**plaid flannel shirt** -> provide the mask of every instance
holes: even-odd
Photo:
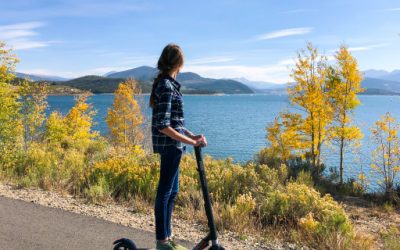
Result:
[[[183,105],[183,99],[180,90],[181,85],[171,77],[166,77],[158,82],[155,92],[155,106],[152,110],[152,140],[154,153],[162,153],[165,146],[173,145],[184,152],[186,148],[181,142],[175,140],[159,131],[169,126],[182,134],[185,134],[184,120]]]

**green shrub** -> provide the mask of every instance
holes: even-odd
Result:
[[[332,199],[330,195],[321,196],[316,190],[303,184],[294,183],[290,183],[286,186],[283,186],[278,190],[268,193],[261,205],[261,216],[265,223],[269,222],[274,224],[287,225],[291,227],[301,226],[309,236],[311,235],[314,241],[309,243],[320,242],[322,238],[332,234],[337,234],[348,240],[352,237],[352,227],[349,220],[342,207]]]
[[[98,176],[96,184],[95,182],[84,190],[84,196],[90,201],[95,203],[99,203],[106,200],[110,198],[109,185],[105,177]]]
[[[99,178],[105,178],[109,186],[109,190],[112,197],[117,198],[129,199],[137,195],[146,200],[153,201],[155,197],[158,180],[158,163],[150,160],[150,161],[144,157],[136,155],[129,155],[125,156],[113,156],[103,161],[95,163],[88,175],[88,189],[92,185],[97,185],[99,182]]]
[[[38,186],[44,189],[63,189],[75,194],[81,193],[81,187],[85,173],[88,167],[87,158],[85,153],[74,149],[50,148],[45,144],[33,143],[28,149],[23,159],[15,169],[15,174],[20,177],[19,183],[23,186]]]
[[[309,187],[313,187],[314,186],[314,182],[312,177],[310,173],[311,172],[300,171],[295,181],[299,184],[303,184]]]
[[[63,151],[62,157],[62,161],[58,168],[56,177],[54,181],[56,185],[65,189],[74,194],[81,193],[81,185],[84,179],[84,175],[88,168],[85,154],[71,147],[70,149]]]
[[[396,250],[400,249],[400,233],[398,228],[394,225],[392,225],[388,230],[381,232],[381,235],[384,242],[385,249],[390,250]]]
[[[222,223],[221,228],[227,228],[234,229],[238,232],[243,233],[250,229],[254,228],[254,223],[255,217],[252,215],[256,208],[256,201],[250,193],[248,194],[240,195],[236,200],[233,205],[227,205],[222,209],[222,213],[221,217]]]
[[[40,147],[37,145],[32,145],[27,152],[26,157],[18,169],[18,174],[23,176],[22,177],[19,183],[23,186],[38,186],[46,190],[51,189],[53,185],[55,177],[57,174],[59,159],[56,154],[46,148]]]

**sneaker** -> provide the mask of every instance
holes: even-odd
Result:
[[[177,248],[173,248],[175,247],[168,241],[164,243],[162,243],[159,241],[157,241],[156,246],[156,250],[174,250]]]
[[[172,240],[169,240],[169,243],[173,246],[175,250],[189,250],[183,246],[176,243]]]

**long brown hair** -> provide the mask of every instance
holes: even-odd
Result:
[[[183,66],[184,62],[183,51],[178,45],[174,44],[168,44],[163,50],[157,63],[157,67],[159,71],[153,82],[152,89],[149,102],[149,106],[154,109],[155,103],[155,90],[159,81],[163,78],[169,75],[178,70]]]

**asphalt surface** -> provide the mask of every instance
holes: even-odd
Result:
[[[155,248],[155,237],[153,233],[120,225],[96,218],[73,213],[59,209],[51,208],[32,203],[0,197],[0,249],[39,249],[43,250],[48,249],[66,249],[70,250],[79,249],[112,249],[112,242],[117,239],[124,237],[132,239],[140,249],[146,249]],[[179,242],[189,248],[192,244],[188,242]]]

